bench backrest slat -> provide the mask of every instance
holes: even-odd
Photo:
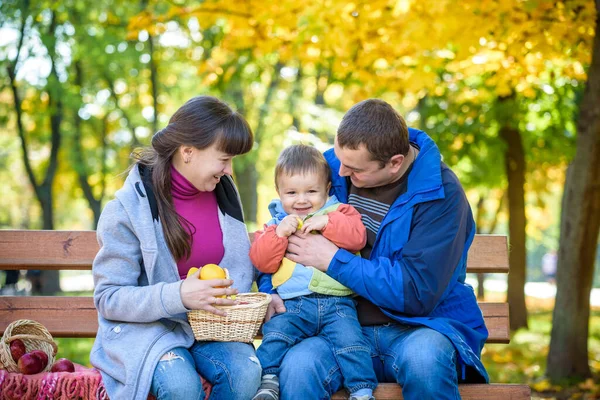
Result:
[[[90,270],[94,258],[99,248],[96,238],[95,231],[44,231],[22,230],[0,230],[0,269],[41,269],[76,270]],[[507,240],[506,236],[497,235],[476,235],[469,253],[468,264],[468,272],[509,273],[508,257]]]
[[[26,318],[35,320],[43,324],[54,337],[95,337],[98,326],[97,313],[91,297],[44,297],[40,296],[18,297],[0,296],[0,335],[8,324],[17,319]],[[480,303],[480,307],[484,316],[489,333],[488,343],[508,343],[509,339],[508,318],[508,303]]]

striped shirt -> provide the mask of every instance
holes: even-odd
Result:
[[[372,188],[358,188],[350,183],[349,192],[348,203],[357,209],[361,216],[362,221],[367,229],[367,242],[365,246],[361,251],[361,257],[369,259],[378,232],[382,221],[387,214],[391,206],[399,196],[407,191],[408,176],[412,168],[412,162],[408,169],[399,180],[384,186]],[[379,308],[369,301],[364,298],[359,296],[357,299],[357,313],[360,324],[364,326],[385,324],[394,321],[384,314]]]
[[[352,205],[361,215],[363,223],[367,229],[367,243],[361,252],[361,256],[366,259],[370,259],[370,254],[382,221],[387,214],[394,201],[407,190],[407,178],[412,168],[412,163],[409,168],[398,181],[393,182],[387,185],[373,188],[358,188],[351,184],[349,190],[348,204]]]

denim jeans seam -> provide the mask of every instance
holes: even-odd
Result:
[[[356,346],[348,346],[343,348],[335,349],[335,353],[336,355],[341,354],[353,352],[363,352],[367,353],[371,356],[371,349],[368,347],[354,345]]]
[[[342,310],[342,308],[344,307],[340,306],[340,302],[345,298],[340,297],[336,297],[335,300],[336,313],[339,317],[344,318],[351,318],[357,320],[357,318],[350,315],[345,314]]]
[[[263,341],[269,337],[269,336],[273,336],[281,339],[287,342],[288,344],[293,345],[296,341],[294,340],[290,337],[280,332],[273,331],[268,333],[263,337]]]
[[[279,375],[279,368],[277,367],[272,367],[265,369],[262,371],[262,375],[272,374]]]
[[[454,393],[455,399],[460,400],[461,398],[458,388],[458,384],[459,378],[457,367],[458,361],[458,356],[456,352],[451,358],[451,361],[454,367],[455,368],[453,368],[456,374],[456,385],[454,385]]]
[[[398,374],[400,370],[396,362],[397,362],[397,356],[395,352],[387,352],[381,354],[385,357],[389,357],[393,359],[392,366],[392,367],[397,375]]]
[[[292,314],[300,314],[302,310],[302,305],[303,301],[302,296],[300,296],[289,300],[294,300],[295,304],[294,306],[290,307],[286,304],[286,312],[288,312]],[[292,302],[288,300],[289,301],[284,302],[284,304],[287,303]]]
[[[225,365],[219,361],[213,359],[209,357],[208,357],[201,353],[197,353],[197,355],[204,358],[205,359],[210,361],[214,365],[219,367],[224,373],[228,382],[230,390],[234,391],[233,390],[233,383],[230,375],[228,370]]]
[[[354,386],[350,388],[349,386],[347,389],[350,393],[353,393],[361,389],[365,389],[365,388],[374,390],[377,386],[377,384],[373,384],[365,382],[366,383],[361,383]]]
[[[333,375],[340,369],[336,362],[335,366],[330,369],[327,376],[323,382],[323,387],[324,387],[328,386],[331,382]]]

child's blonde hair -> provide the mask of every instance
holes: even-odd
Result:
[[[322,176],[326,184],[330,182],[331,178],[331,171],[329,166],[323,155],[315,148],[311,146],[302,144],[296,144],[288,147],[282,151],[278,158],[275,169],[275,185],[278,189],[278,180],[282,174],[289,175],[312,173],[316,173]]]

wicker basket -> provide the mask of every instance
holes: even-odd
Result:
[[[54,363],[57,350],[57,346],[48,330],[41,324],[32,320],[23,319],[15,321],[8,325],[0,341],[0,369],[4,369],[10,372],[19,372],[17,363],[13,359],[10,350],[10,343],[18,338],[23,341],[27,352],[35,350],[43,350],[48,356],[48,363],[43,371],[49,371]]]
[[[227,312],[227,316],[223,317],[203,310],[195,310],[188,312],[188,319],[193,331],[196,340],[201,341],[244,342],[249,343],[253,341],[264,319],[271,296],[264,293],[242,293],[237,295],[237,299],[244,304],[240,304],[232,306],[218,306],[216,307]]]

